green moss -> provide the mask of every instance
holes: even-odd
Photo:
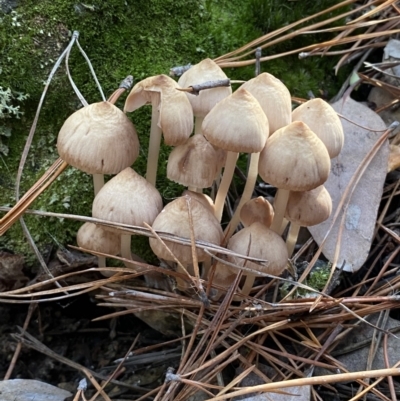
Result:
[[[0,205],[13,205],[15,179],[20,157],[46,80],[55,61],[68,42],[73,31],[80,31],[79,42],[91,60],[106,95],[110,94],[129,73],[139,80],[148,76],[163,73],[167,74],[172,66],[197,62],[206,57],[214,58],[237,48],[261,35],[263,30],[257,25],[251,3],[237,0],[162,0],[93,0],[88,3],[66,0],[23,0],[13,14],[0,15],[0,80],[3,87],[31,95],[21,106],[24,115],[21,120],[12,120],[10,137],[1,138],[9,150],[9,156],[0,158]],[[58,132],[65,118],[80,106],[70,86],[63,66],[56,75],[46,98],[24,171],[21,189],[22,194],[36,181],[58,156],[55,145]],[[295,58],[286,58],[265,64],[264,68],[282,79],[296,96],[305,96],[308,90],[328,89],[331,94],[338,85],[332,74],[328,74],[333,64],[332,59],[313,59],[300,61]],[[92,196],[92,185],[90,177],[70,167],[31,207],[44,210],[84,215],[90,215]],[[73,243],[79,222],[26,216],[26,220],[35,240],[42,252],[54,244],[53,237],[61,244]],[[99,101],[100,97],[86,63],[75,47],[71,53],[69,63],[74,81],[89,103]],[[150,108],[143,108],[130,115],[138,131],[142,148],[140,157],[134,166],[140,174],[144,174],[150,123]],[[168,201],[178,195],[184,188],[168,181],[165,176],[169,147],[162,146],[157,185],[163,197]],[[0,245],[32,257],[30,249],[17,224],[0,239]],[[226,73],[233,79],[250,79],[254,73],[254,66],[238,69],[227,69]],[[139,243],[133,250],[140,255],[149,256],[146,243]],[[122,108],[124,97],[116,104]],[[300,2],[291,2],[291,6],[296,7]]]

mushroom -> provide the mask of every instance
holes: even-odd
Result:
[[[331,159],[338,156],[343,146],[344,138],[343,128],[340,120],[335,110],[325,101],[319,98],[314,98],[302,104],[295,109],[292,114],[292,121],[301,121],[307,124],[312,131],[320,138],[325,145]]]
[[[268,139],[265,147],[261,153],[259,163],[259,174],[265,181],[278,188],[274,203],[275,213],[271,229],[281,235],[281,227],[285,212],[290,191],[308,191],[322,184],[327,180],[330,170],[330,160],[328,152],[324,144],[309,128],[305,123],[296,121],[278,130]]]
[[[103,174],[116,174],[134,163],[139,153],[139,143],[135,127],[125,114],[113,104],[105,101],[89,105],[80,109],[67,118],[59,132],[57,142],[58,153],[62,159],[72,166],[89,174],[93,174],[95,196],[104,184]]]
[[[188,98],[192,106],[195,119],[195,133],[197,134],[201,133],[201,127],[203,119],[218,102],[231,94],[232,90],[230,86],[228,87],[219,87],[202,90],[198,96],[187,93]],[[178,83],[182,88],[204,83],[209,81],[213,81],[227,79],[226,75],[220,67],[212,60],[208,58],[193,66],[188,70],[182,74],[178,81]]]
[[[180,237],[190,238],[191,228],[189,222],[187,199],[188,195],[178,198],[168,204],[156,218],[152,226],[155,231],[162,232],[176,235]],[[194,198],[190,197],[190,208],[192,217],[194,236],[195,240],[203,241],[219,245],[222,240],[223,234],[219,223],[211,211],[199,201]],[[165,240],[165,243],[178,260],[186,267],[193,263],[192,252],[191,246]],[[155,238],[150,238],[150,246],[155,254],[161,259],[169,261],[174,261],[170,254],[159,240]],[[205,261],[209,258],[209,254],[200,248],[196,248],[196,254],[199,263]],[[178,288],[183,290],[187,288],[187,283],[183,280],[177,278]]]
[[[224,203],[232,178],[239,152],[251,153],[250,163],[248,176],[242,196],[238,206],[230,222],[226,236],[227,240],[236,228],[239,221],[239,216],[242,205],[250,199],[252,194],[257,176],[259,153],[264,147],[269,134],[268,127],[268,120],[257,100],[248,92],[240,87],[236,92],[219,102],[207,115],[204,119],[202,127],[203,134],[209,142],[218,147],[228,151],[227,159],[221,183],[215,201],[215,211],[217,219],[221,221]]]
[[[175,147],[172,151],[169,156],[167,167],[167,176],[170,180],[186,186],[191,190],[195,192],[197,188],[204,188],[211,187],[218,170],[217,157],[217,153],[212,145],[206,140],[202,134],[198,134],[189,138],[185,144]]]
[[[173,79],[165,75],[159,75],[147,78],[137,83],[132,89],[126,100],[125,104],[124,111],[131,112],[146,104],[152,104],[152,114],[150,138],[147,165],[146,179],[155,187],[161,136],[163,132],[165,144],[172,146],[177,146],[186,142],[193,130],[193,113],[192,108],[186,94],[178,90],[179,86]]]
[[[305,227],[317,225],[328,219],[332,210],[332,201],[329,193],[323,185],[309,191],[301,192],[290,192],[286,210],[285,217],[291,222],[289,231],[286,242],[288,250],[289,257],[292,255],[297,239],[299,231],[301,226]]]
[[[228,243],[227,248],[236,253],[260,259],[268,260],[265,264],[256,263],[239,257],[228,255],[226,260],[240,267],[245,267],[254,270],[254,274],[244,269],[243,274],[247,277],[242,288],[242,293],[248,296],[257,276],[257,272],[264,273],[276,276],[280,275],[286,267],[288,258],[287,248],[285,243],[280,236],[259,222],[255,222],[232,236]],[[232,272],[233,268],[229,267]]]
[[[156,217],[162,209],[162,200],[160,194],[151,184],[138,174],[132,168],[126,168],[114,177],[104,185],[95,198],[92,207],[92,215],[96,218],[113,222],[144,227],[144,223],[151,225]],[[127,259],[132,259],[131,250],[131,234],[121,234],[121,256]],[[104,226],[104,229],[119,232],[119,230]]]
[[[274,211],[272,206],[270,202],[266,198],[259,196],[248,201],[244,204],[240,212],[240,219],[245,228],[255,222],[260,222],[266,226],[266,227],[270,227],[272,223],[274,215]]]
[[[85,222],[79,229],[77,233],[77,243],[79,247],[87,249],[94,251],[108,254],[113,255],[117,255],[120,250],[121,246],[121,242],[120,235],[116,234],[116,233],[105,230],[101,225],[97,225],[93,223]],[[105,257],[99,255],[98,260],[98,267],[105,267]]]
[[[292,105],[290,92],[287,88],[281,81],[271,74],[267,73],[263,73],[244,83],[241,87],[251,93],[258,101],[268,119],[269,125],[270,136],[278,129],[288,125],[291,121]]]

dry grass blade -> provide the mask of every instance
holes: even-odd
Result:
[[[397,8],[395,6],[395,0],[384,1],[374,0],[359,4],[348,11],[327,19],[301,27],[298,27],[310,21],[341,8],[347,7],[356,1],[343,1],[334,6],[269,33],[247,44],[236,50],[214,59],[223,68],[241,67],[257,63],[257,58],[247,59],[253,55],[257,48],[263,49],[291,39],[300,35],[327,33],[337,31],[342,31],[334,39],[281,53],[263,57],[258,60],[262,62],[299,53],[300,58],[316,55],[330,55],[345,54],[336,66],[336,70],[346,62],[361,56],[371,48],[386,46],[387,38],[399,32],[396,28],[400,21]],[[362,15],[341,26],[331,27],[329,25],[342,19],[348,19],[357,14]],[[354,43],[350,48],[336,51],[328,51],[333,46],[344,45]],[[365,32],[351,36],[354,31],[365,28]],[[376,19],[370,20],[373,16]]]
[[[266,392],[276,390],[283,388],[310,385],[317,385],[323,383],[336,383],[346,381],[353,381],[358,379],[393,376],[400,376],[400,368],[391,368],[389,369],[385,369],[366,371],[348,373],[324,376],[296,379],[259,385],[232,392],[206,400],[207,401],[220,401],[243,395],[244,395],[256,392]]]
[[[44,192],[59,175],[64,171],[68,164],[59,158],[53,164],[39,180],[35,184],[17,203],[7,214],[0,219],[0,236],[4,234],[23,214],[39,195]]]

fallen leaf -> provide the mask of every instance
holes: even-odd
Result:
[[[345,102],[341,100],[332,105],[336,111],[359,126],[341,118],[345,136],[344,146],[340,154],[331,161],[331,173],[325,185],[332,198],[333,210],[329,219],[318,225],[308,228],[314,239],[320,245],[330,227],[340,201],[348,183],[364,158],[373,147],[386,128],[385,123],[376,113],[360,103],[348,98]],[[361,268],[368,256],[374,232],[378,209],[381,199],[383,187],[387,172],[389,147],[387,140],[370,163],[355,189],[347,209],[340,246],[340,251],[337,266],[342,266],[344,261],[344,271],[355,272]],[[323,248],[323,253],[331,262],[334,258],[337,243],[339,229],[343,215],[343,209],[339,214]]]

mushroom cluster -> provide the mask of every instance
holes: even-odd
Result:
[[[177,289],[183,291],[189,290],[191,284],[186,275],[194,275],[193,263],[200,263],[202,280],[212,280],[215,299],[219,298],[234,279],[239,268],[244,271],[240,289],[242,295],[250,294],[256,277],[260,275],[280,276],[294,250],[300,227],[318,224],[329,217],[332,207],[329,194],[323,185],[330,173],[330,159],[338,155],[343,145],[343,131],[339,118],[330,105],[321,99],[313,99],[292,110],[291,95],[283,83],[271,74],[263,73],[242,85],[232,93],[231,87],[206,86],[197,96],[187,88],[227,78],[216,62],[206,59],[185,72],[177,82],[164,74],[147,78],[135,85],[126,99],[124,111],[131,112],[147,104],[152,105],[152,114],[148,154],[147,172],[144,179],[130,167],[137,158],[139,146],[135,128],[124,112],[107,102],[96,103],[79,110],[66,121],[59,134],[58,149],[61,157],[73,166],[96,176],[100,174],[117,174],[102,187],[101,179],[96,179],[96,193],[92,210],[93,217],[108,221],[144,227],[149,224],[156,232],[173,235],[227,248],[227,254],[212,255],[197,246],[194,253],[189,242],[179,243],[150,238],[150,247],[160,260],[172,265],[177,271]],[[86,224],[78,232],[78,244],[83,247],[111,254],[122,254],[127,265],[136,269],[131,252],[131,237],[105,226]],[[188,188],[182,196],[165,205],[156,187],[158,156],[162,135],[166,144],[174,147],[169,156],[166,177]],[[225,202],[240,153],[249,154],[247,180],[241,197],[224,232],[221,224]],[[276,195],[272,204],[263,197],[253,197],[257,176],[276,188]],[[202,192],[213,186],[217,188],[214,200]],[[285,242],[282,235],[289,222],[290,226]]]

